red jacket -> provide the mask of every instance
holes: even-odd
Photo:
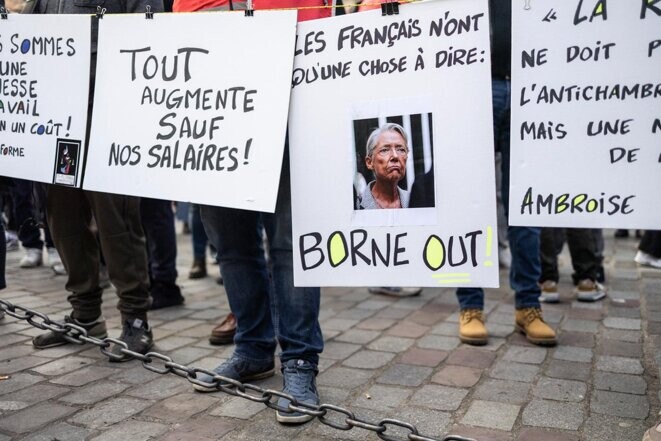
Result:
[[[174,12],[192,12],[210,8],[229,9],[229,0],[174,0],[173,9]],[[324,6],[324,0],[253,0],[253,6],[254,10],[265,9],[294,8],[299,7]],[[298,21],[303,21],[320,18],[329,17],[332,15],[332,8],[315,8],[313,9],[303,9],[298,11]],[[236,9],[245,9],[245,2],[241,0],[232,2]]]

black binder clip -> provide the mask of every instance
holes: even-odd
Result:
[[[106,12],[106,8],[102,8],[101,6],[97,6],[97,8],[96,15],[97,19],[102,19],[104,15]]]
[[[386,0],[381,3],[382,16],[391,15],[398,15],[399,13],[399,3],[397,0],[393,1],[388,1]]]
[[[154,15],[154,14],[151,9],[151,7],[150,5],[146,5],[146,9],[145,16],[146,19],[153,19]]]
[[[245,11],[245,15],[246,17],[250,17],[254,16],[254,9],[246,9]]]
[[[0,7],[0,17],[2,20],[6,20],[8,18],[8,14],[6,9],[4,7]]]

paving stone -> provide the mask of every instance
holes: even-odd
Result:
[[[362,329],[369,330],[381,331],[388,328],[397,322],[394,320],[390,320],[382,318],[370,318],[362,321],[356,325],[356,328]]]
[[[351,356],[342,363],[345,366],[366,369],[376,369],[385,366],[396,354],[385,352],[365,350]]]
[[[551,360],[546,370],[545,374],[550,377],[574,380],[586,381],[590,378],[591,365],[588,363],[581,363],[558,360]]]
[[[640,419],[645,419],[649,412],[649,403],[646,396],[635,395],[597,390],[592,392],[590,407],[591,411],[595,413],[617,416],[625,418]]]
[[[582,401],[586,397],[587,387],[585,383],[577,381],[542,377],[537,383],[533,389],[533,394],[537,397],[559,401],[578,402]]]
[[[53,425],[49,425],[39,432],[32,435],[24,439],[23,441],[52,441],[56,440],[69,441],[84,441],[92,432],[90,430],[70,425],[66,423],[58,423]]]
[[[154,439],[168,430],[168,426],[163,424],[152,422],[130,420],[121,423],[104,432],[100,435],[91,439],[90,441],[113,441],[120,440],[143,441],[149,441]]]
[[[647,390],[647,385],[644,378],[631,375],[602,372],[596,372],[594,378],[593,384],[595,389],[641,395],[645,395]]]
[[[40,357],[30,356],[20,357],[21,358],[10,359],[0,362],[0,370],[4,375],[11,374],[28,369],[29,369],[42,364],[48,363],[51,360]]]
[[[451,364],[479,368],[486,368],[490,366],[496,358],[496,354],[492,352],[476,349],[472,347],[462,347],[450,353],[447,360],[447,364]]]
[[[299,436],[294,439],[297,441],[333,441],[338,439],[349,441],[374,441],[374,436],[373,432],[355,429],[338,433],[338,430],[323,424],[309,424],[307,429]],[[357,417],[366,421],[379,421],[383,416],[383,410],[377,410],[361,408],[352,409]],[[330,420],[339,424],[344,424],[345,416],[340,415],[336,412],[332,414],[328,415]],[[271,441],[268,437],[258,438],[255,437],[251,438],[246,438],[245,441],[254,441],[258,439]],[[293,438],[291,437],[276,441],[289,441]]]
[[[447,336],[456,336],[458,333],[458,328],[457,323],[444,321],[432,327],[430,334],[435,334]]]
[[[522,421],[523,425],[570,430],[577,430],[583,422],[584,416],[584,412],[581,404],[575,403],[560,402],[538,399],[533,399],[525,408],[522,415]]]
[[[438,385],[426,385],[416,391],[410,401],[412,404],[432,409],[449,411],[458,409],[464,399],[469,391],[465,389],[456,388]]]
[[[338,342],[333,341],[328,343],[324,346],[324,350],[321,355],[322,357],[337,360],[344,359],[348,357],[352,354],[359,350],[361,347],[361,345]]]
[[[593,357],[593,353],[591,349],[576,347],[561,346],[554,349],[552,356],[554,359],[577,362],[591,362]]]
[[[397,324],[389,329],[386,333],[391,336],[409,338],[418,338],[424,335],[429,331],[430,327],[422,325],[406,320]]]
[[[644,431],[647,430],[647,425],[638,420],[625,419],[617,417],[596,414],[592,414],[585,422],[583,429],[583,439],[587,440],[604,441],[641,441]]]
[[[540,364],[546,359],[547,349],[536,347],[529,347],[513,346],[507,349],[503,357],[504,360],[531,364]]]
[[[203,416],[205,417],[184,421],[179,425],[175,426],[173,430],[161,436],[158,441],[215,441],[220,439],[226,434],[234,429],[237,425],[238,421],[233,419],[211,416]]]
[[[521,407],[517,405],[492,402],[488,401],[474,400],[471,404],[461,421],[462,424],[477,426],[507,431],[511,430],[518,416]]]
[[[414,387],[420,386],[431,374],[434,370],[432,368],[402,364],[394,364],[387,369],[381,376],[377,378],[377,382],[387,384]]]
[[[564,322],[562,326],[563,330],[571,331],[584,332],[597,333],[599,326],[599,321],[584,320],[570,319]]]
[[[642,341],[642,331],[630,331],[614,329],[606,329],[601,333],[604,338],[629,342],[637,343]]]
[[[632,318],[608,317],[603,320],[604,325],[609,328],[621,329],[626,330],[641,330],[641,319]]]
[[[457,435],[480,441],[514,441],[513,434],[509,431],[505,431],[475,427],[471,427],[460,425],[455,425],[447,432]]]
[[[58,397],[68,392],[70,388],[46,384],[48,383],[40,383],[14,392],[9,394],[3,395],[0,399],[0,403],[5,401],[14,402],[21,402],[30,405]]]
[[[644,371],[644,370],[639,360],[631,358],[611,356],[600,356],[597,361],[596,366],[598,370],[610,372],[641,375]]]
[[[95,362],[95,360],[90,358],[74,356],[69,356],[44,364],[33,369],[36,372],[43,375],[51,376],[62,375],[86,366]]]
[[[567,311],[566,316],[571,319],[595,320],[594,321],[602,320],[604,315],[604,311],[597,309],[594,310],[582,308],[572,308]]]
[[[483,371],[480,369],[463,366],[451,365],[446,365],[439,370],[439,372],[434,375],[431,380],[433,382],[449,386],[466,387],[472,387],[478,382]]]
[[[10,346],[0,350],[0,361],[2,361],[10,359],[17,358],[34,353],[34,348],[27,345],[13,345],[15,346]]]
[[[336,316],[336,318],[356,320],[362,320],[370,317],[375,314],[375,311],[366,309],[356,308],[358,307],[353,307],[353,308],[339,312]]]
[[[451,421],[451,414],[433,409],[428,409],[417,407],[407,407],[398,411],[398,418],[409,423],[414,425],[419,431],[419,433],[425,436],[432,436],[438,438],[444,437],[447,433],[447,428]]]
[[[184,420],[209,408],[218,402],[218,399],[208,395],[202,395],[191,392],[179,394],[162,401],[143,412],[143,415],[174,423]],[[253,401],[244,400],[246,406]]]
[[[406,350],[414,344],[415,340],[410,338],[406,338],[389,336],[384,336],[374,341],[368,345],[367,344],[367,348],[377,351],[395,352],[397,353],[402,352]]]
[[[251,402],[239,397],[237,397],[229,400],[210,412],[210,415],[228,417],[242,419],[249,419],[260,412],[265,411],[265,406],[261,403]]]
[[[514,325],[508,324],[510,325],[500,324],[488,324],[488,329],[490,340],[493,340],[493,337],[498,337],[505,338],[514,332]]]
[[[68,403],[81,405],[88,404],[93,404],[104,400],[115,395],[119,394],[130,387],[129,385],[121,383],[105,381],[101,381],[79,389],[72,393],[61,398],[61,400]]]
[[[539,429],[532,429],[526,428],[521,431],[515,441],[579,441],[579,434],[564,431],[560,433]]]
[[[523,404],[526,402],[531,386],[530,384],[521,382],[495,379],[487,379],[477,387],[473,396],[474,399],[503,403],[518,404]]]
[[[338,387],[352,389],[367,383],[371,377],[372,372],[359,369],[353,369],[342,367],[333,367],[318,375],[316,380],[318,385]]]
[[[365,344],[370,342],[376,338],[381,334],[377,331],[356,329],[352,329],[345,332],[336,337],[334,341],[341,341],[350,343]]]
[[[642,358],[643,352],[642,344],[621,341],[608,339],[601,339],[599,344],[598,353],[602,355],[607,355],[634,358]]]
[[[351,328],[359,322],[359,320],[342,319],[338,318],[333,318],[328,320],[327,320],[322,323],[322,329],[326,330],[325,329],[341,331],[345,331]]]
[[[576,332],[569,332],[563,331],[558,337],[558,346],[571,346],[578,347],[591,348],[595,346],[595,335],[590,333]]]
[[[455,348],[460,344],[460,340],[456,337],[452,337],[436,335],[427,335],[417,340],[417,346],[421,348],[439,350],[444,350],[449,351]]]
[[[94,429],[101,429],[109,427],[116,423],[125,420],[147,408],[153,404],[153,402],[134,398],[118,397],[98,404],[91,408],[80,412],[70,419],[72,423]]]
[[[616,307],[610,306],[608,313],[609,318],[637,319],[640,319],[641,317],[639,306],[637,308],[625,307]],[[613,328],[620,328],[622,327],[618,325],[613,326]],[[628,327],[623,328],[621,329],[628,329],[629,324],[624,324]],[[639,327],[632,329],[641,329]]]
[[[161,377],[147,383],[142,386],[135,387],[128,390],[126,394],[134,397],[152,400],[159,400],[169,397],[178,393],[190,391],[192,387],[188,382],[175,376],[161,376]]]
[[[359,396],[353,401],[353,405],[368,409],[386,411],[399,406],[412,395],[412,391],[390,386],[375,385],[366,390],[361,392]]]
[[[8,393],[25,388],[32,385],[44,380],[44,377],[26,373],[18,373],[14,375],[10,375],[7,380],[0,381],[0,396]],[[5,375],[5,371],[0,371],[4,375]]]
[[[138,384],[144,384],[150,381],[161,377],[161,375],[150,371],[142,367],[142,365],[136,364],[134,366],[130,366],[113,375],[113,380],[120,381],[125,383],[137,385]]]
[[[51,379],[49,382],[63,385],[74,386],[81,386],[89,383],[109,376],[115,373],[122,372],[118,369],[108,368],[101,366],[88,366],[60,377]]]
[[[493,378],[531,383],[535,378],[539,371],[539,366],[535,365],[526,364],[504,361],[501,360],[494,365],[489,374]]]
[[[77,409],[70,407],[61,405],[54,403],[42,403],[29,407],[7,416],[0,419],[0,429],[21,434],[34,432],[42,426],[49,423],[56,421],[69,415],[75,412]]]
[[[408,364],[431,367],[436,367],[448,356],[448,352],[444,351],[425,349],[414,347],[401,356],[400,362]]]

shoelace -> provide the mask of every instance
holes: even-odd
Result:
[[[286,366],[283,373],[289,375],[284,375],[285,384],[284,389],[289,391],[290,394],[296,396],[304,396],[308,391],[313,391],[312,387],[314,374],[314,370],[308,367],[302,366],[290,367],[292,366]]]
[[[463,311],[462,310],[461,317],[462,322],[466,322],[467,323],[474,319],[482,320],[482,311],[478,309],[468,309]]]
[[[529,308],[525,310],[523,319],[526,325],[531,323],[532,322],[536,319],[538,319],[543,320],[541,310],[537,308]]]

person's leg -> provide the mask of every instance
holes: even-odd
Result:
[[[459,328],[459,337],[462,342],[475,345],[482,345],[487,343],[488,336],[488,332],[484,324],[485,320],[483,313],[484,301],[484,292],[482,288],[458,288],[456,292],[460,307]]]
[[[20,268],[34,268],[42,265],[43,261],[43,243],[41,239],[41,235],[33,205],[33,182],[20,179],[14,179],[14,184],[11,189],[12,196],[14,203],[14,215],[18,229],[18,237],[26,253],[19,263]]]
[[[191,236],[193,251],[193,264],[189,273],[189,278],[193,279],[202,278],[207,276],[206,261],[206,251],[208,240],[201,218],[200,211],[200,205],[195,204],[191,204],[190,211]]]
[[[153,300],[151,308],[155,309],[182,304],[184,300],[181,294],[180,288],[176,284],[177,273],[176,266],[176,257],[177,253],[174,215],[170,201],[147,198],[140,198],[140,212],[147,243],[150,281],[150,292]]]
[[[592,230],[581,228],[566,228],[567,241],[574,271],[572,275],[574,283],[577,284],[582,280],[588,279],[593,281],[597,280],[597,267],[595,243]]]
[[[650,255],[655,258],[661,259],[661,230],[646,230],[643,235],[639,244],[639,250]]]
[[[6,287],[5,273],[6,257],[6,247],[5,232],[4,223],[0,218],[0,290]],[[4,314],[0,314],[1,319]]]

